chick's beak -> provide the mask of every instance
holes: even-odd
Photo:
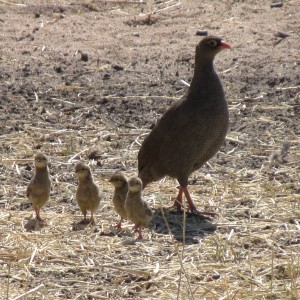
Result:
[[[232,47],[230,45],[223,41],[221,41],[221,43],[220,47],[226,49],[231,49]]]

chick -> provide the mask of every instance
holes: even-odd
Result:
[[[121,172],[115,172],[117,173],[113,174],[109,181],[115,188],[115,189],[112,201],[115,209],[118,214],[119,214],[121,218],[119,222],[115,227],[117,228],[115,229],[121,230],[121,226],[123,219],[127,218],[127,216],[126,211],[124,206],[126,197],[128,190],[128,181],[125,175]]]
[[[50,196],[51,182],[48,167],[48,160],[46,156],[41,153],[37,153],[34,160],[35,167],[35,171],[34,175],[29,184],[26,191],[26,196],[31,202],[35,211],[36,216],[36,220],[42,221],[40,214],[40,210],[46,203],[49,200]]]
[[[153,213],[149,205],[141,199],[143,185],[141,179],[137,177],[132,177],[128,182],[128,191],[127,196],[125,202],[125,209],[127,214],[127,218],[132,221],[135,225],[135,229],[139,232],[138,239],[143,239],[141,229],[148,226],[153,215]]]
[[[84,218],[81,223],[87,223],[86,215],[88,210],[92,211],[91,212],[91,218],[90,220],[92,224],[95,224],[94,217],[94,213],[98,207],[100,202],[100,195],[98,186],[94,183],[92,174],[89,166],[82,162],[78,162],[75,168],[75,173],[79,180],[79,183],[76,194],[76,199],[81,210],[83,214]]]

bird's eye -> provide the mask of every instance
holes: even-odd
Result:
[[[216,47],[217,45],[217,41],[215,40],[210,40],[208,44],[209,44],[210,47]]]

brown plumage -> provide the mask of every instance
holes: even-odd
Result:
[[[124,206],[126,197],[128,190],[128,181],[125,175],[121,172],[115,172],[117,173],[113,174],[109,181],[115,188],[115,189],[112,201],[115,209],[118,214],[119,214],[121,218],[119,222],[115,227],[119,230],[121,229],[121,226],[123,219],[127,218],[127,216],[126,211]]]
[[[94,182],[90,167],[82,162],[78,162],[75,168],[75,173],[79,180],[79,183],[76,194],[76,199],[79,206],[83,214],[84,218],[81,223],[87,223],[86,215],[88,210],[91,211],[91,218],[90,220],[93,225],[95,223],[94,218],[94,213],[98,207],[100,202],[100,195],[98,186]]]
[[[50,196],[51,182],[48,167],[48,160],[46,156],[42,153],[38,153],[35,157],[34,163],[35,165],[35,172],[33,177],[28,186],[26,191],[26,195],[31,202],[35,211],[37,220],[42,220],[40,216],[40,210],[46,203],[49,200]]]
[[[182,203],[182,195],[185,194],[191,211],[196,213],[200,213],[196,208],[190,196],[187,188],[189,175],[198,169],[206,162],[215,155],[223,143],[229,126],[229,113],[222,86],[218,76],[213,67],[213,61],[217,53],[224,49],[231,47],[219,38],[212,36],[208,36],[201,40],[196,48],[194,75],[189,89],[183,98],[168,109],[157,123],[149,135],[145,138],[138,155],[138,164],[139,176],[142,180],[144,187],[151,182],[156,181],[167,175],[177,179],[180,185],[179,192],[175,201],[174,205],[181,209]]]
[[[152,211],[150,207],[146,202],[142,200],[142,193],[143,185],[141,179],[137,177],[132,177],[128,182],[128,191],[127,196],[125,202],[125,209],[127,214],[127,218],[135,224],[135,229],[139,232],[138,239],[143,239],[141,229],[148,226],[153,215]]]

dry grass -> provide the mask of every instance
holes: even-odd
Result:
[[[124,231],[117,236],[111,225],[118,221],[111,207],[112,190],[106,179],[114,170],[93,167],[96,179],[103,184],[103,199],[97,217],[97,226],[78,227],[77,222],[82,218],[73,200],[76,183],[71,174],[78,154],[78,145],[82,135],[88,136],[91,142],[84,145],[87,153],[96,142],[105,154],[101,162],[107,166],[116,160],[127,166],[128,174],[135,174],[135,160],[139,144],[128,145],[121,155],[105,150],[107,146],[103,139],[111,129],[103,127],[95,130],[87,129],[75,133],[54,128],[39,128],[32,134],[21,133],[2,137],[3,142],[14,146],[15,152],[6,156],[2,154],[2,179],[6,177],[6,184],[1,187],[1,247],[0,257],[3,267],[0,272],[2,280],[0,294],[2,299],[15,299],[20,294],[33,291],[23,299],[56,299],[60,298],[75,299],[119,299],[124,298],[147,299],[298,299],[300,268],[299,229],[300,198],[292,183],[282,183],[275,178],[288,174],[297,181],[300,175],[294,164],[288,163],[275,166],[266,161],[259,170],[240,169],[237,173],[234,169],[226,168],[226,177],[222,166],[214,166],[211,174],[198,178],[204,186],[192,185],[191,190],[196,198],[202,199],[201,203],[218,212],[219,216],[213,222],[188,215],[184,223],[184,214],[177,214],[162,208],[170,204],[170,196],[175,193],[174,181],[170,180],[155,184],[145,191],[145,197],[156,210],[155,217],[145,234],[146,241],[135,242],[130,223],[125,223]],[[28,202],[23,197],[27,182],[25,167],[32,164],[18,158],[31,156],[27,145],[35,143],[40,135],[49,136],[54,132],[59,135],[62,142],[58,145],[46,144],[47,152],[52,161],[51,166],[54,190],[51,201],[41,213],[46,219],[46,226],[41,226],[32,219],[31,209],[18,204]],[[143,130],[120,130],[115,133],[115,139],[120,140],[130,134],[135,141],[144,134]],[[292,146],[291,157],[297,148]],[[237,149],[235,157],[241,155]],[[249,153],[257,150],[249,148]],[[101,132],[100,137],[94,132]]]

